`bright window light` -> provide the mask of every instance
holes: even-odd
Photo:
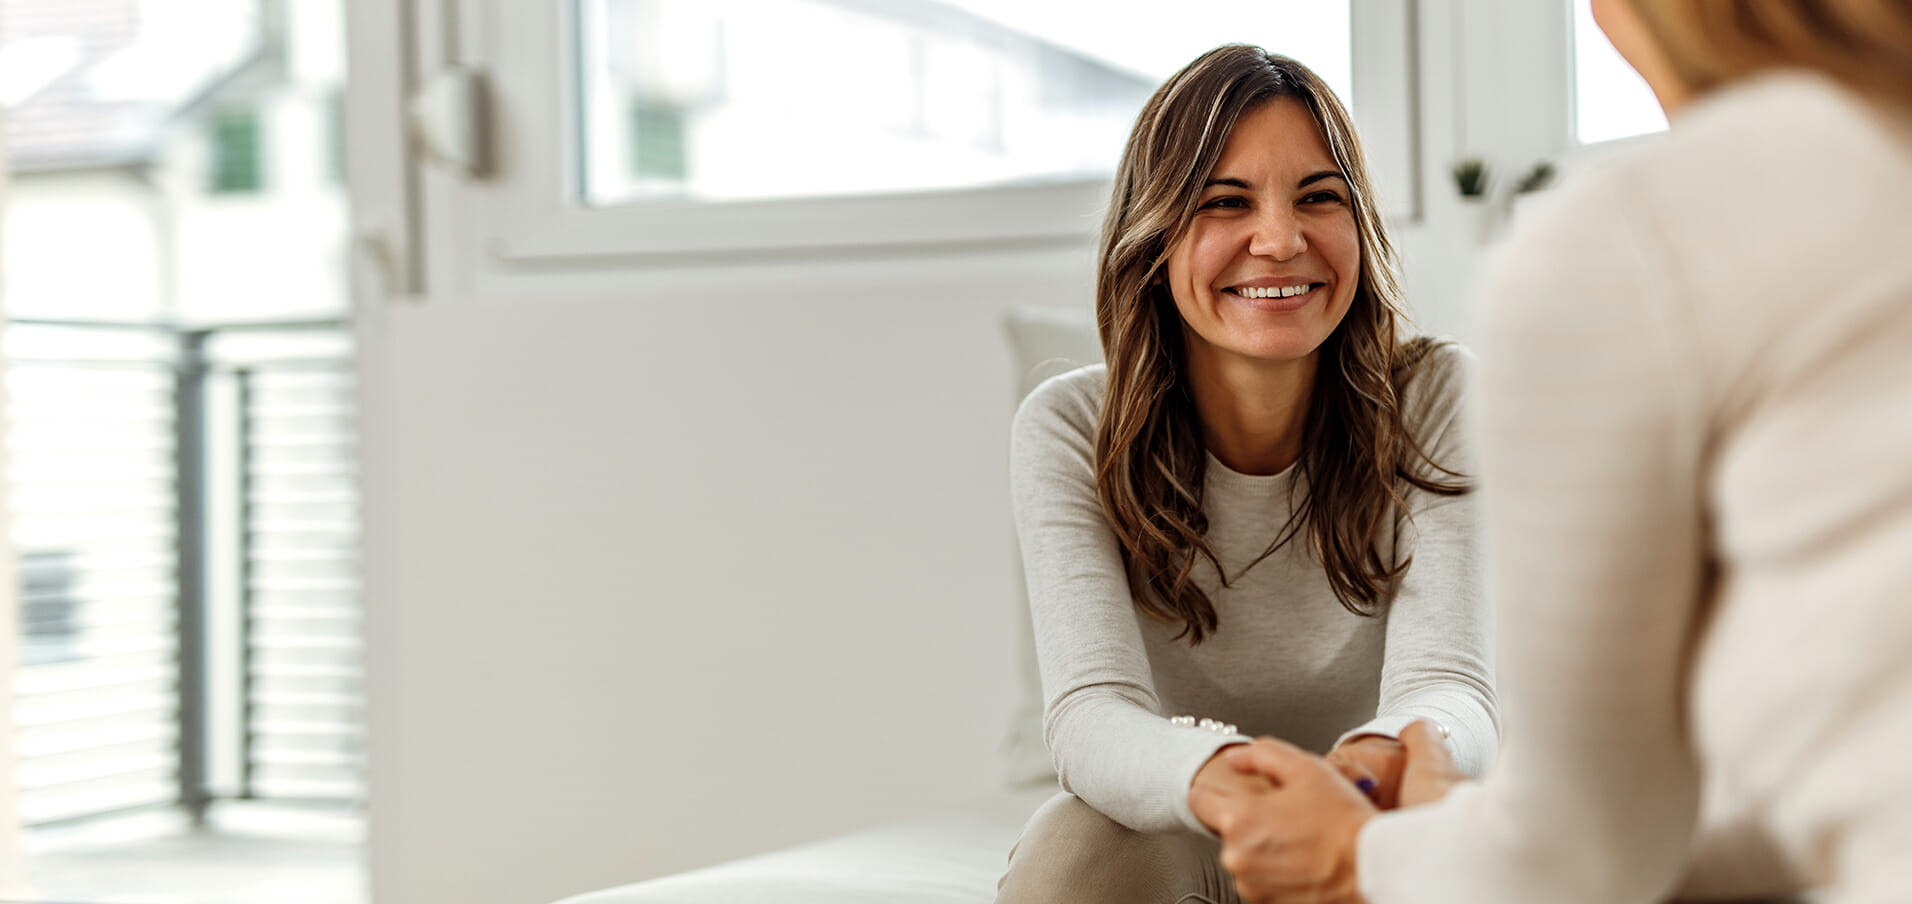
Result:
[[[1580,144],[1590,144],[1661,131],[1667,128],[1667,121],[1648,85],[1625,61],[1613,47],[1592,17],[1590,0],[1575,0],[1574,38],[1575,68],[1575,136]]]
[[[1304,61],[1348,100],[1351,80],[1349,0],[1185,0],[1174,16],[1162,16],[1156,0],[1102,0],[1091,17],[1073,0],[576,0],[578,26],[582,195],[593,206],[672,197],[704,200],[842,195],[954,188],[1105,176],[1112,171],[1140,105],[1166,77],[1207,49],[1233,41],[1254,42]]]

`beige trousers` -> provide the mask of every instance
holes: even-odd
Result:
[[[1219,844],[1204,836],[1184,831],[1157,834],[1137,832],[1119,824],[1071,794],[1062,792],[1045,803],[1030,819],[1009,856],[1009,867],[999,884],[998,904],[1240,904],[1232,880],[1219,864]]]

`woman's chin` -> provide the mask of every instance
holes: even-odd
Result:
[[[1265,342],[1235,344],[1218,350],[1217,362],[1225,367],[1240,367],[1263,368],[1290,365],[1308,360],[1318,351],[1320,344],[1302,341],[1288,342]]]

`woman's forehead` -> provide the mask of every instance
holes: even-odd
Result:
[[[1322,128],[1306,105],[1296,99],[1283,97],[1272,100],[1244,113],[1233,126],[1214,170],[1215,177],[1247,178],[1251,174],[1273,179],[1293,175],[1297,178],[1323,170],[1340,170],[1323,134]]]

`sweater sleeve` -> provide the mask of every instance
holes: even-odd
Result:
[[[1249,739],[1173,725],[1160,708],[1118,543],[1104,516],[1094,488],[1092,439],[1102,371],[1097,367],[1062,375],[1035,389],[1016,416],[1011,441],[1012,502],[1025,566],[1038,661],[1044,690],[1044,732],[1062,787],[1117,822],[1139,831],[1206,830],[1188,809],[1187,790],[1199,768],[1223,745]]]
[[[1491,609],[1480,576],[1477,493],[1447,497],[1411,487],[1407,494],[1408,512],[1396,529],[1397,554],[1413,557],[1390,602],[1376,718],[1344,734],[1340,740],[1371,734],[1394,737],[1415,719],[1429,719],[1446,727],[1456,762],[1468,775],[1482,776],[1494,759],[1499,741],[1498,702],[1494,688]],[[1436,347],[1403,392],[1409,423],[1433,463],[1470,478],[1477,476],[1463,408],[1472,357],[1456,345]]]
[[[1699,468],[1702,429],[1697,344],[1682,307],[1678,274],[1657,252],[1656,229],[1618,171],[1607,171],[1563,192],[1503,254],[1489,288],[1481,335],[1482,502],[1495,563],[1489,592],[1500,607],[1502,686],[1507,737],[1496,772],[1481,784],[1460,787],[1437,805],[1383,814],[1370,821],[1358,839],[1361,889],[1374,904],[1532,900],[1575,902],[1649,901],[1665,896],[1677,880],[1697,811],[1698,771],[1684,731],[1682,678],[1704,577]]]

